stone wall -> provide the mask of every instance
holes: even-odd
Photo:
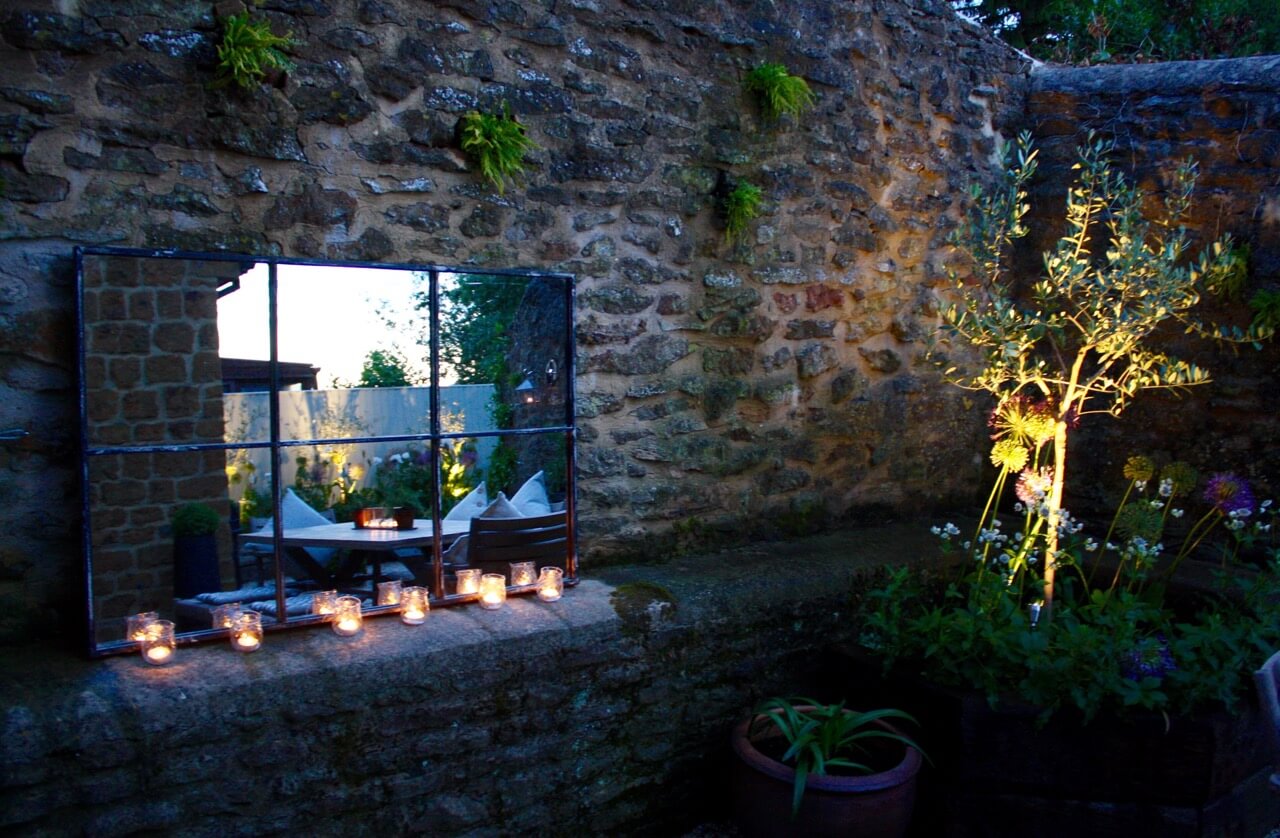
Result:
[[[617,588],[589,579],[554,605],[519,597],[498,612],[465,607],[433,610],[422,627],[406,627],[392,617],[367,621],[360,637],[340,638],[324,626],[268,635],[260,652],[238,655],[222,643],[179,649],[171,667],[149,668],[136,655],[88,663],[45,648],[26,654],[1,650],[0,728],[0,831],[34,836],[163,833],[203,836],[292,832],[302,834],[675,834],[722,811],[728,728],[762,696],[821,687],[826,645],[851,637],[850,594],[857,574],[900,549],[920,556],[931,538],[922,527],[903,526],[793,544],[784,566],[766,545],[695,560],[680,568],[607,570]]]
[[[1039,271],[1038,256],[1062,231],[1062,207],[1076,147],[1092,131],[1116,144],[1116,161],[1150,196],[1154,211],[1176,164],[1189,157],[1197,162],[1200,174],[1188,226],[1199,247],[1226,233],[1250,251],[1247,283],[1236,299],[1207,299],[1203,310],[1216,322],[1244,325],[1253,315],[1245,303],[1258,289],[1280,290],[1280,56],[1245,59],[1091,68],[1039,68],[1032,74],[1026,122],[1038,141],[1042,163],[1032,195],[1031,225],[1044,235],[1025,249],[1024,268]],[[1074,503],[1105,516],[1125,487],[1121,470],[1127,456],[1144,452],[1162,462],[1185,459],[1204,474],[1232,470],[1250,479],[1260,499],[1280,493],[1280,394],[1274,384],[1280,365],[1280,343],[1273,341],[1257,351],[1246,346],[1235,352],[1170,332],[1166,347],[1212,372],[1213,382],[1178,396],[1142,393],[1119,420],[1085,416],[1072,455]]]
[[[32,512],[75,509],[77,497],[71,246],[90,243],[382,261],[549,268],[576,273],[581,544],[587,568],[617,554],[670,546],[673,533],[795,533],[865,509],[911,509],[974,493],[980,420],[921,357],[963,184],[986,173],[993,143],[1020,115],[1026,65],[1005,47],[955,16],[941,0],[808,0],[776,6],[671,0],[513,4],[371,0],[349,4],[272,0],[253,7],[278,33],[293,32],[296,67],[278,86],[210,88],[220,27],[208,2],[109,2],[80,5],[26,0],[0,14],[0,425],[32,432],[0,452],[5,503],[0,510],[0,635],[14,637],[26,625],[72,624],[80,611],[78,522]],[[539,145],[524,183],[495,195],[458,152],[454,130],[462,112],[507,104]],[[743,73],[765,60],[783,62],[815,89],[818,107],[800,119],[769,123],[742,90]],[[764,213],[743,243],[727,244],[718,203],[728,185],[743,178],[765,189]]]

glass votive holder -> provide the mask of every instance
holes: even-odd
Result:
[[[400,580],[391,580],[384,582],[377,583],[377,588],[376,605],[381,606],[400,605],[402,594],[402,584]]]
[[[502,607],[506,599],[506,578],[504,574],[496,573],[487,573],[482,575],[479,589],[481,606],[488,610],[496,610]]]
[[[351,596],[342,596],[337,598],[332,621],[333,630],[340,636],[354,636],[362,631],[362,624],[361,601],[359,597]]]
[[[151,611],[126,617],[126,639],[135,643],[141,643],[145,640],[147,627],[158,620],[159,616],[157,612]]]
[[[149,665],[160,666],[165,665],[171,662],[174,656],[176,648],[174,625],[173,621],[163,620],[156,620],[146,625],[144,638],[140,643],[142,657]]]
[[[402,589],[400,601],[402,622],[408,625],[419,625],[425,622],[426,616],[429,609],[429,600],[427,588],[416,586],[409,586]]]
[[[311,603],[311,614],[330,618],[336,613],[338,593],[335,590],[314,592]]]
[[[241,602],[235,602],[222,605],[215,608],[212,613],[211,621],[213,629],[231,629],[236,617],[243,613],[243,607]]]
[[[533,585],[536,580],[535,562],[531,561],[510,563],[510,585],[519,587]]]
[[[559,601],[563,593],[563,570],[557,567],[542,567],[540,573],[537,584],[537,594],[540,599],[547,602]]]
[[[455,590],[456,594],[473,594],[479,591],[482,570],[478,568],[468,568],[456,570],[456,585]]]
[[[230,627],[230,636],[232,648],[240,652],[252,652],[257,650],[261,647],[263,640],[263,632],[260,613],[255,611],[246,611],[236,615]]]

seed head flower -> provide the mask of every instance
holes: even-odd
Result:
[[[1254,497],[1246,481],[1233,473],[1216,473],[1208,480],[1203,496],[1204,500],[1213,506],[1222,514],[1228,515],[1239,510],[1252,510],[1254,503]]]
[[[1001,402],[991,413],[988,424],[993,430],[992,439],[1010,438],[1027,447],[1039,447],[1054,438],[1056,421],[1052,407],[1047,400],[1034,401],[1023,395],[1013,395]]]
[[[1194,468],[1184,461],[1175,461],[1165,466],[1161,471],[1160,477],[1162,481],[1166,480],[1170,481],[1171,496],[1186,495],[1193,490],[1198,479],[1198,473]]]
[[[1019,471],[1024,468],[1029,458],[1029,452],[1019,441],[1011,437],[1007,437],[997,441],[993,447],[990,455],[992,464],[1011,472]]]
[[[1129,480],[1143,482],[1150,481],[1155,474],[1155,464],[1148,456],[1136,455],[1128,458],[1123,469],[1124,477]]]

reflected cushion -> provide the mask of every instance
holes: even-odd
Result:
[[[527,517],[540,516],[549,514],[551,509],[546,488],[544,472],[539,471],[527,480],[511,499],[511,503],[519,510],[522,516]]]
[[[482,513],[488,505],[486,484],[481,482],[444,516],[444,520],[450,520],[455,521],[468,520]]]
[[[295,493],[291,487],[285,491],[281,504],[283,528],[299,528],[328,525],[333,522],[314,509]],[[332,548],[302,547],[317,563],[324,564],[331,560],[337,550]],[[274,525],[273,519],[268,519],[266,525],[260,532],[270,532]]]
[[[497,498],[485,508],[483,512],[476,517],[487,519],[504,518],[515,518],[526,517],[512,502],[507,499],[504,493],[499,492]]]

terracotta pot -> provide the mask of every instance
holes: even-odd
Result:
[[[731,744],[736,755],[731,779],[733,815],[743,836],[841,836],[856,835],[862,838],[901,838],[909,827],[915,800],[916,780],[922,761],[918,751],[904,746],[902,760],[893,768],[880,773],[858,776],[809,776],[799,811],[793,818],[792,812],[795,772],[793,768],[767,756],[757,748],[747,733],[752,719],[748,718],[735,727],[731,735]],[[890,725],[881,722],[882,727],[899,732]]]

